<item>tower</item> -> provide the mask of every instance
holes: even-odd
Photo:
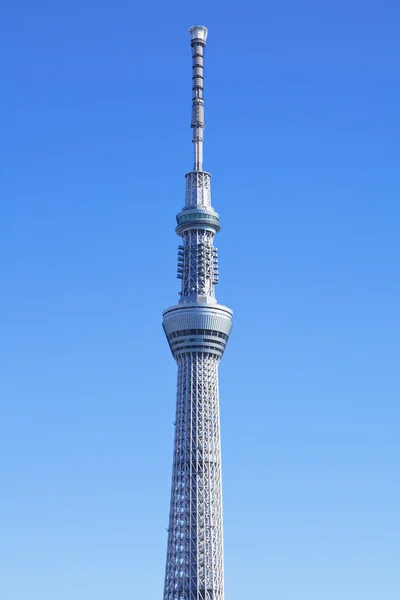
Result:
[[[179,303],[163,311],[163,326],[170,348],[178,366],[177,397],[172,483],[164,595],[164,600],[224,600],[222,505],[218,365],[224,351],[232,326],[232,310],[217,303],[214,286],[218,283],[218,265],[217,250],[214,246],[214,237],[220,229],[219,216],[211,206],[211,175],[203,169],[204,100],[203,95],[203,58],[207,35],[207,28],[200,26],[190,28],[193,59],[193,77],[192,122],[194,154],[194,169],[186,175],[185,207],[178,214],[176,232],[183,240],[178,250],[178,276],[182,281]]]

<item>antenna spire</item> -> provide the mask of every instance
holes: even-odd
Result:
[[[203,65],[204,53],[208,31],[206,27],[202,26],[194,26],[189,29],[191,36],[191,43],[193,54],[193,77],[192,75],[193,83],[192,88],[193,92],[192,103],[192,118],[191,127],[193,131],[194,157],[194,172],[203,171],[203,131],[205,126],[204,119],[204,101],[203,97],[204,81],[204,69]]]

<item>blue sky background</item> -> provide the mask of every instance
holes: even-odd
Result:
[[[0,229],[0,398],[0,597],[4,600],[150,600],[162,597],[171,471],[176,369],[161,328],[161,309],[177,301],[175,216],[184,202],[184,175],[191,167],[190,97],[191,65],[188,26],[203,23],[210,31],[206,57],[206,126],[205,167],[213,173],[213,204],[222,219],[218,299],[235,310],[234,329],[220,370],[223,454],[227,600],[396,600],[400,597],[399,364],[400,355],[399,210],[399,4],[387,1],[215,2],[188,3],[14,0],[3,7],[1,28],[2,214]]]

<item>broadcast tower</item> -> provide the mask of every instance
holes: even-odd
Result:
[[[186,175],[185,206],[177,216],[176,233],[183,239],[178,251],[178,276],[182,281],[179,303],[163,312],[163,327],[173,355],[178,365],[177,399],[171,497],[164,595],[164,600],[224,600],[221,461],[218,382],[218,365],[228,340],[232,325],[232,310],[217,303],[214,286],[218,283],[218,268],[217,249],[213,244],[215,235],[220,229],[219,216],[211,206],[210,174],[203,170],[204,101],[203,96],[203,57],[207,36],[207,28],[200,26],[190,28],[193,59],[193,80],[192,121],[194,153],[194,169]]]

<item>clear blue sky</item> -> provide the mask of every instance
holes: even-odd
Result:
[[[184,202],[184,173],[191,169],[190,97],[191,67],[188,26],[202,23],[210,29],[206,58],[206,130],[205,167],[213,173],[213,204],[221,215],[219,300],[235,309],[234,329],[221,368],[221,387],[227,600],[397,600],[400,596],[399,454],[400,345],[399,138],[399,5],[396,1],[209,2],[190,3],[15,0],[6,4],[1,23],[2,209],[0,245],[0,396],[0,596],[2,600],[150,600],[162,598],[171,471],[176,369],[161,328],[161,310],[177,300],[175,215]]]

